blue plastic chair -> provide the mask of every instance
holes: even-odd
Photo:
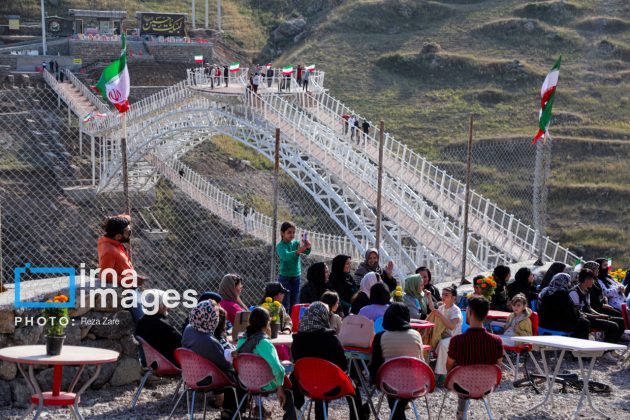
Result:
[[[469,324],[467,322],[466,315],[466,311],[462,311],[462,315],[463,319],[462,324],[462,333],[463,333],[469,328]]]
[[[538,330],[539,335],[543,335],[562,336],[568,336],[572,333],[570,332],[560,331],[548,329],[540,326],[539,325]]]
[[[383,324],[383,317],[378,317],[374,322],[374,330],[375,334],[377,334],[384,331]]]

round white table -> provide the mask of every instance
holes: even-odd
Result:
[[[34,393],[31,398],[31,404],[23,418],[27,416],[37,405],[37,409],[34,420],[40,416],[44,406],[68,406],[76,419],[84,420],[78,409],[81,394],[93,383],[100,373],[101,365],[107,363],[112,363],[118,360],[119,352],[98,348],[64,345],[60,355],[52,356],[46,355],[46,345],[27,345],[25,346],[16,346],[0,349],[0,360],[16,363],[20,372]],[[34,365],[54,365],[52,391],[42,392],[34,374]],[[67,392],[61,392],[62,372],[63,366],[79,366]],[[74,388],[77,384],[82,373],[87,365],[96,365],[97,367],[94,373],[78,392],[74,393]],[[28,375],[24,369],[24,365],[28,365]]]

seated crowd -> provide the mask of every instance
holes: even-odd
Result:
[[[181,334],[168,323],[166,307],[161,306],[156,315],[144,315],[137,323],[136,333],[176,365],[174,351],[179,347],[190,349],[215,364],[238,384],[234,363],[243,353],[261,356],[271,368],[273,379],[263,390],[275,392],[287,419],[297,418],[297,411],[305,404],[305,395],[290,367],[302,358],[319,358],[332,363],[353,379],[357,380],[357,372],[349,366],[342,338],[345,319],[364,317],[380,326],[373,338],[368,369],[371,383],[375,383],[379,368],[387,361],[402,355],[432,364],[437,383],[441,385],[453,367],[475,364],[501,365],[504,346],[514,346],[513,337],[534,335],[532,316],[537,311],[540,327],[583,339],[596,338],[609,342],[627,341],[621,310],[627,298],[624,287],[608,275],[608,262],[605,258],[587,262],[576,273],[562,263],[553,263],[537,288],[535,276],[529,268],[519,268],[512,281],[510,268],[497,265],[491,277],[478,276],[473,279],[474,292],[466,297],[459,296],[456,285],[444,287],[440,292],[433,284],[430,270],[426,267],[419,268],[402,282],[395,278],[393,263],[380,266],[378,251],[370,248],[353,276],[351,256],[339,255],[332,260],[332,270],[323,262],[314,263],[307,269],[306,284],[290,290],[284,285],[299,272],[294,270],[275,282],[266,285],[254,307],[248,307],[241,298],[245,281],[237,275],[227,273],[220,282],[218,292],[207,292],[201,295],[197,306],[191,310]],[[222,418],[232,418],[246,390],[237,385],[236,392],[225,392],[224,397],[216,399],[222,403]],[[360,389],[355,384],[355,395],[347,397],[351,419],[369,418],[369,408],[362,401]],[[270,340],[272,323],[279,324],[280,334],[294,333],[291,347],[276,345]],[[235,326],[237,313],[249,312],[247,325],[233,342],[227,332]],[[394,419],[404,419],[408,400],[402,400],[394,407],[395,399],[387,397]],[[486,318],[490,309],[511,313],[503,323],[487,323]],[[296,326],[291,315],[294,304],[308,304]],[[315,403],[315,417],[323,420],[326,405]],[[418,330],[411,325],[430,321],[434,327]],[[462,418],[466,400],[459,399],[457,417]],[[616,363],[617,354],[610,352],[602,358],[607,362]],[[308,250],[295,244],[300,254]],[[279,312],[266,309],[275,304]],[[486,285],[494,292],[487,294]]]

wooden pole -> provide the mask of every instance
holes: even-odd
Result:
[[[468,143],[467,150],[467,166],[465,190],[464,211],[463,236],[462,259],[461,284],[465,284],[466,282],[467,244],[468,246],[468,222],[470,199],[470,188],[472,169],[472,156],[473,134],[473,114],[470,114]]]
[[[0,201],[0,293],[4,292],[3,279],[3,265],[2,244],[2,201]]]
[[[376,249],[380,252],[381,233],[382,203],[382,188],[383,166],[383,159],[384,137],[384,121],[380,120],[379,126],[380,130],[379,143],[378,175],[377,186],[377,211],[376,218],[377,216],[376,225]]]
[[[123,188],[124,204],[125,210],[125,214],[131,216],[131,210],[129,192],[128,162],[127,140],[126,113],[122,113],[121,117],[122,119],[122,135],[121,140],[122,166]],[[129,257],[131,260],[132,249],[131,240],[128,245],[128,249]]]
[[[280,151],[280,129],[276,127],[275,136],[274,170],[273,185],[273,192],[274,196],[273,201],[273,213],[272,236],[271,259],[270,279],[275,281],[276,275],[275,271],[276,265],[276,257],[275,246],[277,242],[278,212],[279,188]]]

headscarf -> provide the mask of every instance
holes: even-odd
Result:
[[[319,301],[311,303],[304,313],[300,321],[298,332],[310,332],[330,328],[329,318],[330,318],[329,310],[326,304]]]
[[[232,274],[226,274],[222,279],[219,286],[219,293],[223,299],[234,302],[238,303],[244,310],[248,309],[237,294],[235,290],[236,286],[237,279],[241,279],[238,275]]]
[[[541,292],[540,296],[541,300],[545,295],[552,295],[559,291],[567,291],[571,283],[571,278],[569,274],[565,273],[557,273],[552,279],[548,287],[547,287]]]
[[[375,272],[369,272],[362,278],[360,286],[360,291],[361,291],[366,294],[366,295],[369,299],[370,296],[370,290],[372,286],[381,281]]]
[[[605,258],[598,258],[594,261],[599,264],[598,265],[599,270],[598,275],[598,279],[601,280],[608,288],[612,284],[612,280],[608,275],[609,267],[605,270],[600,267],[602,263],[607,261],[607,259]]]
[[[529,276],[530,276],[532,272],[529,268],[525,267],[521,267],[516,273],[514,279],[515,277],[514,283],[520,286],[521,289],[526,289],[530,288],[529,281]]]
[[[219,322],[219,314],[215,307],[215,303],[209,299],[198,303],[196,307],[191,310],[189,317],[190,325],[196,330],[203,333],[213,334]]]
[[[589,261],[583,264],[583,266],[584,269],[589,269],[593,271],[597,270],[599,272],[600,264],[595,261]]]
[[[386,305],[390,303],[391,297],[390,292],[386,284],[382,282],[378,282],[372,286],[370,290],[370,295],[369,299],[371,304],[382,305]]]
[[[326,264],[323,262],[317,262],[309,266],[307,270],[307,281],[313,285],[316,289],[318,298],[323,294],[326,288],[326,279],[325,274]]]
[[[215,292],[207,291],[203,293],[202,293],[198,299],[198,304],[204,301],[212,300],[218,303],[222,300],[221,296],[217,293]],[[189,321],[189,316],[187,316],[183,324],[182,330],[182,334],[185,329],[190,322]]]
[[[428,304],[425,296],[421,286],[424,282],[420,274],[408,276],[405,280],[405,285],[404,290],[405,294],[411,296],[417,300],[420,305],[419,309],[422,314],[426,315],[428,311]],[[429,286],[430,282],[426,285]]]
[[[541,283],[542,287],[547,287],[552,279],[555,275],[564,271],[566,267],[566,264],[559,262],[553,262],[545,274]]]
[[[332,283],[334,278],[335,281],[343,281],[348,273],[344,273],[344,268],[347,260],[351,259],[351,256],[345,255],[338,255],[333,258],[331,265],[331,270],[329,279]]]
[[[406,305],[400,302],[391,303],[383,315],[383,328],[388,331],[402,331],[410,329],[410,312]]]
[[[419,300],[424,298],[424,293],[420,291],[423,289],[423,280],[420,274],[413,275],[409,276],[405,279],[404,285],[405,283],[404,290],[405,294],[409,295]]]
[[[376,248],[370,248],[365,252],[364,257],[364,263],[367,268],[372,270],[375,271],[379,269],[379,262],[378,258],[377,261],[375,265],[373,266],[369,266],[368,261],[369,257],[372,253],[376,253],[378,257],[379,253]]]

